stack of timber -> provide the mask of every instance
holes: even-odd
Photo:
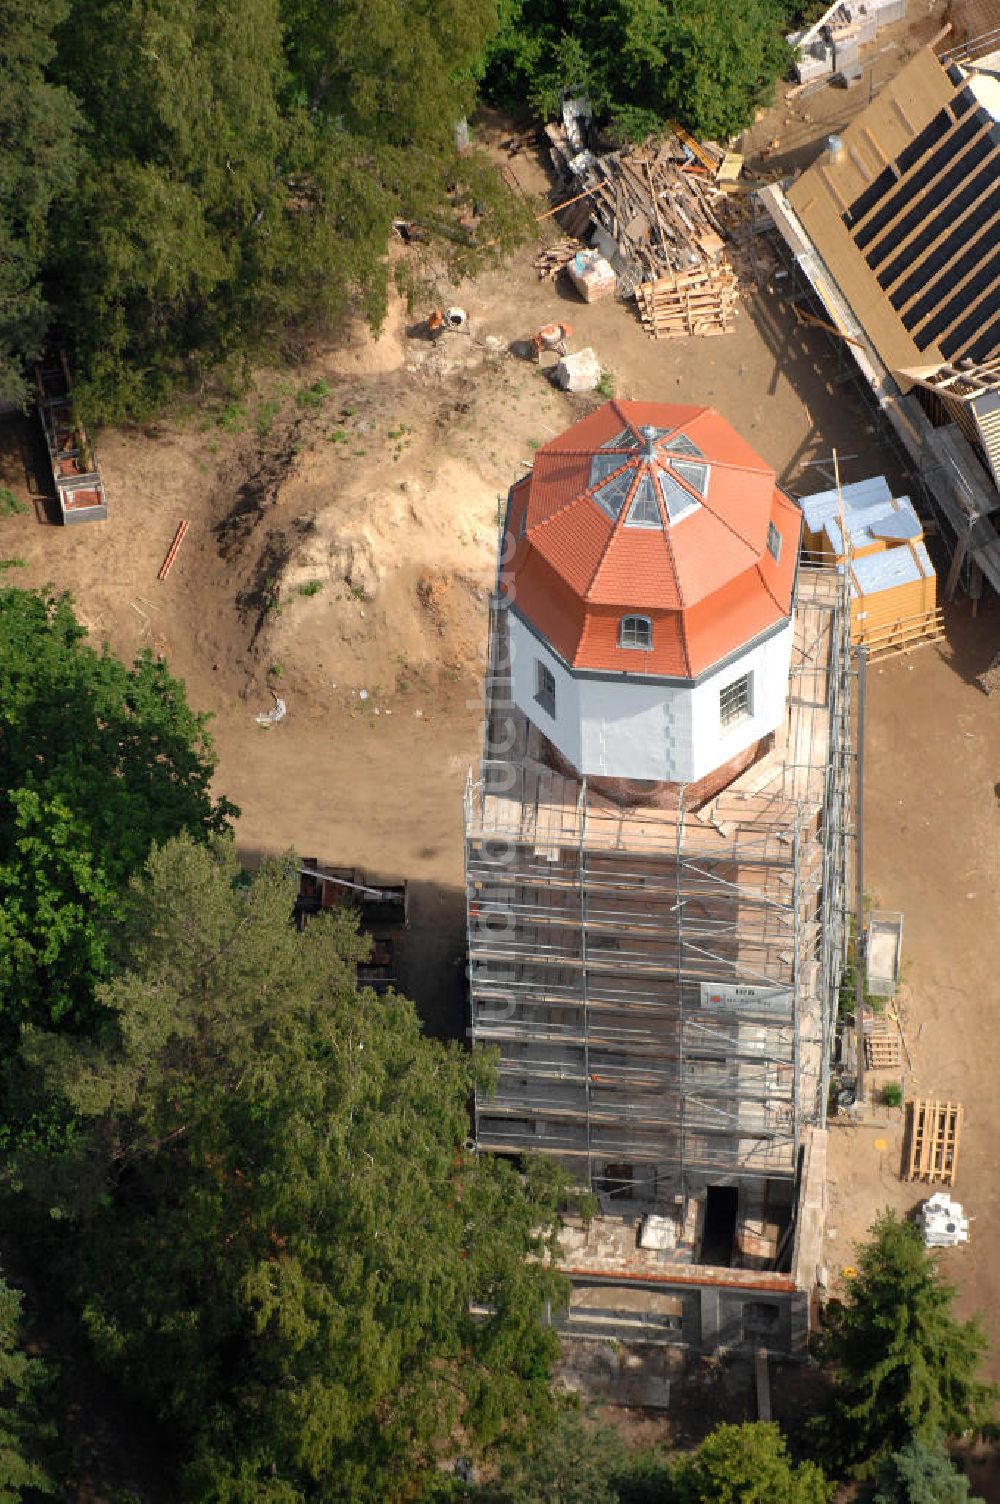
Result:
[[[901,1061],[899,1035],[884,1017],[873,1017],[864,1021],[864,1040],[866,1064],[870,1070],[891,1069],[899,1066]]]
[[[646,331],[658,338],[732,331],[738,300],[738,279],[725,253],[726,230],[717,210],[726,193],[715,184],[726,153],[714,144],[699,143],[677,126],[662,139],[599,154],[587,150],[575,153],[563,126],[546,126],[554,166],[562,173],[569,198],[559,216],[564,231],[581,237],[593,223],[593,242],[611,262],[618,277],[619,296],[635,295]]]
[[[957,1170],[959,1143],[964,1110],[960,1104],[917,1099],[912,1102],[909,1129],[909,1146],[907,1180],[931,1183],[953,1184]]]
[[[567,264],[572,261],[576,254],[585,248],[580,241],[573,237],[564,237],[544,247],[535,258],[534,265],[540,279],[554,280]]]

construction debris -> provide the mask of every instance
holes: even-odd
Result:
[[[716,145],[696,142],[677,126],[661,140],[598,154],[589,149],[578,150],[563,126],[546,126],[552,160],[571,194],[557,211],[564,230],[581,237],[590,229],[596,250],[607,259],[617,276],[619,297],[636,296],[646,329],[656,337],[729,332],[733,328],[739,282],[724,252],[726,228],[716,211],[726,193],[715,184],[728,155]],[[726,169],[731,178],[735,164],[730,160]]]
[[[992,660],[988,668],[977,676],[977,682],[987,696],[991,695],[1000,689],[1000,652]]]
[[[962,1205],[951,1200],[946,1193],[937,1192],[923,1204],[920,1213],[923,1240],[926,1247],[953,1247],[969,1241],[969,1218],[963,1215]]]
[[[881,29],[905,18],[905,0],[836,0],[808,30],[790,34],[786,39],[796,51],[795,70],[800,86],[816,80],[829,80],[834,74],[843,73],[848,77],[856,73],[861,46],[871,43]],[[799,90],[794,89],[790,93],[793,98]]]
[[[563,237],[542,249],[535,258],[534,265],[540,279],[554,280],[563,269],[584,247],[575,237]]]
[[[575,289],[587,303],[597,301],[615,292],[616,280],[614,270],[605,258],[593,250],[580,250],[566,266],[567,275]]]
[[[599,359],[591,347],[587,347],[577,352],[563,356],[554,370],[553,377],[555,384],[562,389],[571,392],[587,392],[595,390],[601,381],[602,369]]]
[[[254,718],[257,724],[264,726],[270,726],[278,723],[284,718],[287,712],[285,701],[272,690],[271,692],[275,702],[273,709],[269,712],[256,714]]]

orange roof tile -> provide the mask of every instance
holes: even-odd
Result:
[[[539,449],[532,473],[515,486],[509,520],[516,544],[509,570],[513,604],[570,664],[580,668],[693,677],[789,616],[801,525],[801,512],[776,486],[774,472],[714,409],[618,400],[606,404]],[[644,614],[653,621],[653,648],[645,653],[618,647],[618,622],[627,613]],[[772,523],[781,540],[777,562],[767,546]]]

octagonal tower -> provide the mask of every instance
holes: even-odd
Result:
[[[636,797],[667,786],[724,784],[751,761],[784,719],[792,638],[792,605],[801,523],[800,509],[777,487],[775,473],[712,408],[612,400],[538,450],[533,469],[509,492],[505,575],[514,702],[548,743],[552,763]]]

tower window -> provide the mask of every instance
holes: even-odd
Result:
[[[554,676],[548,667],[539,660],[536,660],[536,685],[535,700],[546,713],[555,720],[556,713],[556,684]]]
[[[720,724],[724,730],[750,718],[753,712],[752,705],[752,673],[747,673],[723,688],[720,692]]]
[[[652,649],[652,622],[647,618],[635,615],[622,617],[620,624],[619,637],[619,646],[623,648],[645,650]]]
[[[773,522],[770,522],[768,529],[767,546],[770,553],[776,563],[780,560],[782,540],[781,535]]]

